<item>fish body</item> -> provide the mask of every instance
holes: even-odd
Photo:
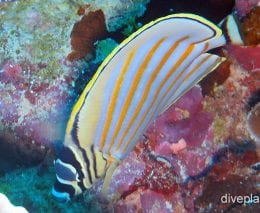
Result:
[[[67,200],[89,188],[100,178],[104,178],[104,187],[108,185],[114,169],[124,159],[137,143],[144,132],[155,118],[162,113],[201,79],[226,59],[206,52],[212,49],[226,44],[226,39],[219,27],[207,20],[199,16],[191,14],[174,14],[156,20],[144,26],[124,41],[106,58],[84,90],[74,107],[67,125],[64,147],[55,163],[56,175],[56,182],[52,191],[54,196],[61,200]]]
[[[0,0],[0,4],[1,3],[14,2],[19,0]]]

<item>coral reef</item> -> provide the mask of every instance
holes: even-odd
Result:
[[[128,157],[116,171],[113,178],[112,191],[116,190],[122,194],[121,198],[114,206],[116,212],[157,212],[160,208],[164,212],[179,212],[230,211],[234,212],[241,208],[240,203],[221,203],[221,196],[253,196],[259,200],[257,184],[257,170],[253,169],[259,160],[259,142],[250,140],[250,133],[247,129],[248,102],[252,96],[257,96],[260,87],[259,80],[259,47],[243,47],[228,45],[223,54],[229,59],[201,82],[202,90],[198,87],[194,87],[155,121],[145,133],[145,138]],[[257,212],[258,204],[245,203],[242,208],[244,212]]]
[[[254,47],[253,46],[245,47],[235,46],[231,45],[227,47],[227,48],[229,55],[235,59],[244,69],[250,71],[252,76],[255,76],[251,79],[253,80],[253,78],[256,78],[256,81],[252,81],[253,82],[252,89],[258,87],[259,87],[259,81],[257,80],[257,76],[259,76],[259,71],[260,63],[258,59],[260,56],[260,47],[259,45]]]
[[[116,190],[122,194],[121,199],[114,206],[116,212],[152,212],[162,208],[164,212],[172,212],[182,210],[183,212],[210,211],[218,211],[231,209],[235,211],[240,205],[226,204],[221,204],[221,196],[228,193],[232,196],[246,196],[251,194],[257,197],[257,172],[250,167],[257,163],[259,158],[256,144],[250,140],[246,125],[247,108],[246,103],[250,97],[259,87],[253,76],[254,72],[243,69],[234,59],[230,59],[229,66],[223,66],[228,69],[230,74],[221,85],[215,85],[213,95],[203,97],[199,88],[195,87],[183,96],[175,105],[171,107],[154,122],[145,134],[146,139],[137,146],[133,154],[129,155],[115,173],[113,179],[112,191]],[[243,206],[245,211],[256,210],[257,204]],[[237,188],[237,182],[241,182],[241,187]],[[247,192],[243,189],[247,185]],[[216,189],[216,185],[222,186]]]
[[[123,27],[127,27],[128,23],[133,23],[133,20],[143,15],[146,9],[146,4],[150,1],[148,0],[135,0],[129,1],[119,0],[109,1],[105,2],[101,0],[91,0],[87,2],[91,5],[92,8],[96,9],[100,9],[104,12],[107,28],[109,32],[113,32]]]
[[[127,1],[102,1],[98,0],[80,1],[50,1],[28,0],[26,1],[0,1],[0,143],[0,192],[5,194],[16,205],[23,206],[31,212],[86,212],[102,212],[106,211],[123,212],[216,212],[224,211],[235,212],[259,212],[259,204],[249,203],[242,205],[238,203],[221,203],[221,197],[226,194],[237,196],[259,195],[259,148],[259,93],[260,87],[259,0],[239,0],[209,1],[202,5],[203,0],[189,1],[166,1],[158,7],[158,1],[141,0]],[[217,53],[227,56],[228,60],[196,86],[189,91],[163,114],[153,122],[136,147],[115,171],[110,187],[110,196],[119,198],[110,204],[97,199],[96,193],[88,192],[68,203],[59,203],[52,198],[50,192],[55,176],[52,163],[55,149],[59,149],[71,107],[98,66],[117,44],[119,34],[124,37],[143,24],[160,16],[175,12],[194,12],[204,16],[217,23],[232,10],[234,3],[246,40],[247,47],[229,45]]]
[[[242,29],[244,33],[245,43],[248,45],[256,45],[260,43],[260,5],[259,6],[252,9],[252,11],[250,11],[244,19],[242,23]]]
[[[97,213],[102,212],[102,205],[96,201],[94,197],[89,193],[84,195],[84,197],[78,199],[73,202],[67,203],[60,203],[54,200],[50,192],[54,180],[55,174],[54,170],[48,164],[49,169],[44,169],[40,167],[28,168],[21,168],[9,173],[2,177],[0,177],[0,190],[16,205],[23,206],[30,212],[85,212],[86,208],[90,212]]]
[[[199,185],[204,184],[202,190],[200,194],[197,198],[195,202],[196,208],[201,209],[207,209],[205,210],[220,212],[224,210],[227,211],[235,212],[240,210],[242,212],[257,212],[258,204],[253,205],[247,200],[248,203],[242,205],[239,203],[232,203],[228,201],[225,201],[225,197],[230,196],[256,196],[258,192],[256,185],[258,180],[257,175],[257,171],[251,168],[253,164],[258,161],[258,157],[252,145],[247,143],[238,146],[230,141],[229,145],[227,147],[220,150],[218,152],[214,159],[216,163],[214,164],[206,178],[199,180],[195,181],[195,185],[197,184]]]
[[[5,150],[1,150],[1,157],[4,158],[8,152],[12,153],[19,164],[34,165],[40,162],[44,157],[48,148],[52,142],[62,140],[66,119],[63,113],[68,114],[70,104],[68,103],[73,94],[74,80],[79,76],[79,72],[70,63],[66,62],[65,57],[70,51],[70,45],[67,41],[72,27],[78,18],[76,13],[71,13],[71,10],[76,10],[77,6],[68,1],[61,4],[57,3],[49,5],[50,2],[44,2],[37,1],[20,1],[13,3],[9,3],[1,10],[0,27],[0,91],[1,95],[0,130],[1,146],[5,146]],[[66,103],[67,107],[63,108]]]
[[[29,0],[27,1],[7,2],[1,4],[0,23],[0,87],[1,99],[0,104],[1,108],[0,117],[0,138],[5,147],[4,152],[9,152],[14,154],[17,163],[29,165],[34,165],[42,161],[51,145],[55,145],[63,140],[66,123],[72,105],[103,59],[117,43],[107,37],[106,24],[111,32],[126,24],[130,18],[133,23],[134,18],[143,14],[147,0],[132,2],[110,1],[110,8],[102,1],[91,1],[87,5],[82,1],[75,2],[71,1],[44,2],[37,0]],[[106,50],[95,57],[94,50],[102,47]],[[121,11],[127,7],[126,14],[120,16]],[[104,42],[99,40],[104,38]],[[3,152],[2,157],[6,157]]]
[[[235,7],[237,11],[238,11],[241,16],[244,16],[250,12],[252,8],[254,8],[256,6],[260,6],[259,1],[260,0],[236,0],[236,7]]]

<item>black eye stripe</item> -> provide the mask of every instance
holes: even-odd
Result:
[[[60,153],[59,155],[59,159],[63,162],[69,164],[70,164],[75,168],[78,173],[79,177],[79,179],[83,179],[84,175],[83,176],[82,168],[80,164],[76,159],[74,155],[74,154],[71,149],[67,147],[63,147],[63,148]]]
[[[68,168],[63,165],[60,163],[58,162],[60,161],[56,161],[54,166],[55,168],[56,173],[59,177],[60,178],[67,181],[75,181],[76,179],[76,174]]]
[[[65,184],[60,183],[56,178],[56,180],[54,186],[55,191],[62,193],[65,192],[69,194],[70,196],[71,199],[75,194],[75,188],[74,190],[73,186]]]
[[[78,129],[77,131],[78,125],[77,127],[78,123],[80,109],[79,111],[75,117],[75,119],[71,132],[71,136],[75,144],[81,152],[83,157],[86,164],[86,167],[88,179],[91,184],[93,183],[92,178],[90,171],[90,163],[87,155],[85,149],[80,146],[80,141],[79,141],[77,133],[78,133]]]
[[[80,182],[78,182],[78,186],[80,187],[82,191],[85,191],[86,189],[82,181]]]
[[[91,148],[91,152],[93,160],[93,167],[95,175],[95,178],[99,178],[98,174],[97,173],[97,168],[96,157],[94,149],[94,147],[92,144]]]

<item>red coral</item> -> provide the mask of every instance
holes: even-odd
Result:
[[[253,93],[260,88],[260,46],[252,47],[243,47],[231,45],[230,44],[227,48],[229,56],[236,60],[238,64],[248,71],[248,74],[243,77],[240,81],[241,85],[246,86],[249,90],[252,94]]]
[[[62,140],[62,135],[61,128],[65,128],[66,120],[62,112],[64,105],[68,99],[69,95],[68,90],[70,88],[70,84],[66,82],[62,75],[50,83],[46,83],[40,79],[33,75],[33,73],[40,69],[45,67],[45,64],[32,64],[24,61],[18,64],[16,64],[10,61],[7,61],[2,64],[0,76],[1,89],[0,87],[1,98],[0,105],[1,109],[0,114],[0,120],[3,126],[3,129],[0,133],[1,140],[8,145],[10,149],[15,149],[16,146],[19,153],[16,154],[19,163],[34,164],[44,157],[46,150],[42,150],[42,147],[48,146],[53,142],[57,140]],[[64,76],[68,75],[73,70],[71,68],[65,70]],[[41,153],[37,157],[37,153]]]
[[[3,64],[2,70],[0,74],[0,81],[6,83],[14,82],[18,82],[21,78],[22,71],[22,67],[18,64],[13,63],[10,61],[8,61]]]
[[[149,139],[150,141],[154,141],[158,143],[162,142],[167,141],[171,143],[177,143],[183,137],[189,146],[199,146],[203,141],[207,135],[208,129],[212,122],[212,116],[208,113],[202,111],[202,96],[200,88],[194,87],[181,98],[175,105],[171,107],[156,120],[150,127],[145,134]]]
[[[259,0],[236,0],[236,8],[241,16],[244,16],[250,12],[250,10],[258,4],[259,4]]]
[[[142,192],[140,200],[141,200],[142,208],[143,212],[146,213],[154,212],[161,213],[169,213],[174,212],[173,203],[166,200],[165,201],[165,197],[162,194],[149,190]]]
[[[113,178],[113,182],[111,183],[111,187],[112,191],[117,191],[121,194],[125,193],[129,194],[129,191],[134,191],[138,188],[132,186],[134,182],[138,179],[143,177],[145,168],[145,164],[140,158],[140,157],[133,152],[131,152],[124,161],[124,163],[119,166],[116,171]]]
[[[229,55],[234,57],[242,67],[249,71],[256,72],[260,72],[260,46],[252,47],[242,47],[233,45],[229,45],[227,48]]]
[[[168,194],[176,191],[178,187],[177,182],[177,176],[174,169],[168,161],[167,159],[159,156],[154,156],[148,153],[146,148],[140,155],[136,155],[133,151],[127,158],[122,165],[119,166],[113,178],[113,182],[111,184],[111,189],[114,191],[119,191],[123,198],[127,196],[135,191],[140,188],[150,189],[164,194]]]
[[[139,180],[136,181],[135,184],[157,192],[164,193],[162,194],[167,195],[170,193],[176,192],[178,188],[177,180],[177,176],[174,169],[169,163],[166,163],[162,160],[166,160],[163,158],[158,156],[157,158],[153,159],[148,159],[146,162],[146,168],[144,174],[143,179]]]

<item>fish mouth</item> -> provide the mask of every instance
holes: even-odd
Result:
[[[56,191],[54,187],[52,189],[52,195],[56,201],[57,200],[59,202],[65,203],[69,201],[70,199],[70,197],[68,193],[64,192],[60,192]]]

